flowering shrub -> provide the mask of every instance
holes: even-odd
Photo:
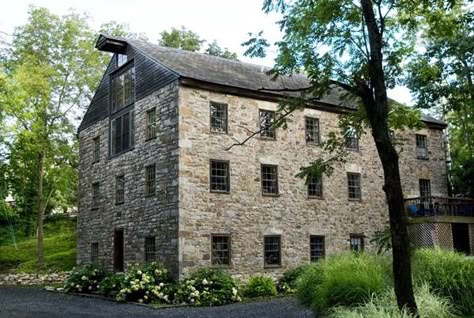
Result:
[[[104,279],[106,275],[106,271],[101,267],[94,264],[89,264],[82,267],[74,268],[71,273],[66,280],[64,288],[66,292],[72,292],[89,293],[97,291],[99,287],[99,283]]]
[[[252,276],[249,280],[244,290],[244,295],[247,297],[255,297],[276,296],[277,292],[275,284],[270,277],[262,276]]]
[[[237,284],[230,274],[218,269],[210,269],[202,268],[190,275],[191,276],[182,282],[175,295],[175,301],[178,303],[188,303],[197,306],[209,306],[222,305],[241,301],[241,297],[238,289]]]
[[[297,282],[299,278],[311,265],[307,264],[306,265],[302,265],[289,270],[285,272],[278,282],[277,287],[278,292],[286,294],[291,294],[296,292]]]
[[[125,274],[120,274],[110,273],[99,283],[98,292],[101,294],[107,297],[116,298],[117,295],[122,288],[121,287],[123,283],[125,280]]]
[[[148,303],[152,301],[162,303],[168,303],[172,301],[171,297],[174,289],[173,282],[166,269],[160,264],[154,262],[142,265],[138,264],[133,264],[129,267],[127,272],[121,285],[121,288],[116,296],[116,300],[121,301],[137,301],[141,303]]]

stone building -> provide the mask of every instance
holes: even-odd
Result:
[[[326,139],[329,133],[339,131],[338,118],[341,113],[352,111],[351,105],[342,103],[338,89],[289,117],[287,129],[270,127],[283,93],[277,89],[306,87],[309,81],[302,74],[271,81],[264,67],[175,49],[165,48],[141,41],[100,35],[96,47],[100,50],[114,53],[79,130],[80,148],[80,200],[78,222],[78,263],[99,262],[118,271],[124,270],[129,262],[161,261],[178,277],[201,266],[223,266],[233,274],[243,276],[260,273],[276,276],[289,268],[341,251],[371,249],[370,237],[387,224],[388,216],[382,185],[383,173],[371,135],[348,138],[347,145],[351,151],[346,163],[336,165],[333,175],[306,183],[295,176],[299,168],[324,155],[318,144]],[[435,196],[444,197],[448,194],[443,130],[445,123],[424,115],[425,128],[419,131],[395,131],[394,136],[400,143],[400,164],[405,197]],[[258,131],[244,146],[228,147]]]

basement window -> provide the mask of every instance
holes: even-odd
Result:
[[[281,235],[270,235],[264,237],[264,267],[274,267],[281,266]]]
[[[311,235],[310,238],[310,261],[312,262],[316,262],[325,257],[325,237],[323,236]]]
[[[91,244],[91,252],[90,256],[91,263],[96,263],[98,262],[99,250],[99,244],[96,242],[92,243]]]
[[[155,261],[155,249],[156,251],[155,241],[156,241],[154,236],[150,236],[145,238],[145,262],[150,262]]]
[[[212,265],[223,265],[230,266],[230,235],[211,235],[212,242],[212,246],[211,261]]]
[[[354,234],[350,235],[350,250],[356,252],[362,252],[364,249],[364,236],[359,234]]]

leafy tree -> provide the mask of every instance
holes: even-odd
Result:
[[[3,56],[4,91],[1,95],[2,105],[8,120],[7,137],[2,146],[8,150],[8,181],[19,204],[20,213],[27,219],[32,216],[31,211],[36,209],[38,236],[38,266],[44,263],[43,233],[43,218],[45,213],[55,207],[65,207],[75,204],[76,198],[78,150],[74,124],[77,117],[81,116],[92,97],[99,80],[109,58],[94,49],[96,34],[89,26],[87,16],[72,12],[64,16],[54,15],[44,8],[30,7],[28,23],[16,29],[11,47]]]
[[[198,34],[186,29],[183,25],[180,29],[174,27],[169,31],[163,31],[160,33],[160,37],[158,41],[159,45],[168,47],[177,48],[189,51],[195,52],[200,50],[202,45],[206,41],[202,39]]]
[[[173,28],[169,31],[162,31],[158,40],[159,45],[169,47],[195,52],[201,51],[206,40],[202,39],[198,34],[186,29],[183,25],[181,29]],[[214,56],[225,58],[233,60],[237,60],[237,54],[228,50],[227,48],[221,48],[215,40],[213,42],[209,43],[207,48],[204,51],[204,53],[209,55]]]
[[[220,57],[233,60],[238,60],[237,56],[238,55],[234,52],[229,51],[227,48],[222,48],[218,45],[217,41],[214,40],[212,43],[208,44],[208,48],[204,52],[209,55],[214,56]]]
[[[392,88],[402,80],[402,63],[413,50],[416,31],[416,14],[401,18],[405,12],[413,13],[418,2],[406,2],[402,0],[362,0],[358,1],[344,0],[264,0],[264,12],[276,11],[284,16],[279,23],[284,35],[282,41],[275,43],[279,50],[275,65],[271,73],[276,77],[282,74],[292,74],[304,71],[310,80],[310,86],[301,90],[301,97],[281,103],[279,111],[280,115],[275,124],[285,126],[284,119],[288,114],[339,86],[348,94],[343,94],[341,102],[349,100],[359,105],[359,110],[350,116],[345,116],[341,125],[344,135],[350,126],[360,135],[365,129],[369,130],[374,140],[384,173],[384,183],[383,188],[387,199],[393,258],[394,286],[399,308],[407,308],[413,315],[418,313],[413,293],[407,224],[400,178],[398,153],[390,137],[390,125],[404,127],[399,105],[390,102],[387,96],[387,89]],[[309,178],[322,173],[331,174],[334,162],[344,159],[344,153],[336,135],[332,134],[323,145],[323,149],[333,154],[328,160],[318,159],[312,162],[309,167],[303,167],[299,176]],[[260,32],[243,45],[249,45],[246,55],[263,57],[269,44]],[[423,2],[424,5],[438,6],[440,2],[432,4]]]
[[[414,94],[418,107],[423,108],[437,107],[439,112],[444,114],[448,120],[452,162],[452,173],[454,189],[457,194],[468,194],[473,195],[472,178],[472,171],[467,167],[472,167],[474,146],[474,86],[473,82],[474,70],[474,13],[465,1],[457,3],[447,12],[442,8],[428,8],[420,4],[414,12],[419,14],[424,19],[419,20],[422,38],[425,45],[423,50],[415,55],[409,66],[407,84]]]

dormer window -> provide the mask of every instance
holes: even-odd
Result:
[[[127,64],[128,59],[127,55],[123,54],[116,54],[116,56],[117,68],[118,68],[125,64],[126,62]]]
[[[112,112],[115,112],[125,107],[130,105],[134,102],[135,88],[135,69],[133,65],[125,70],[115,75],[112,79],[112,89],[111,94]]]

